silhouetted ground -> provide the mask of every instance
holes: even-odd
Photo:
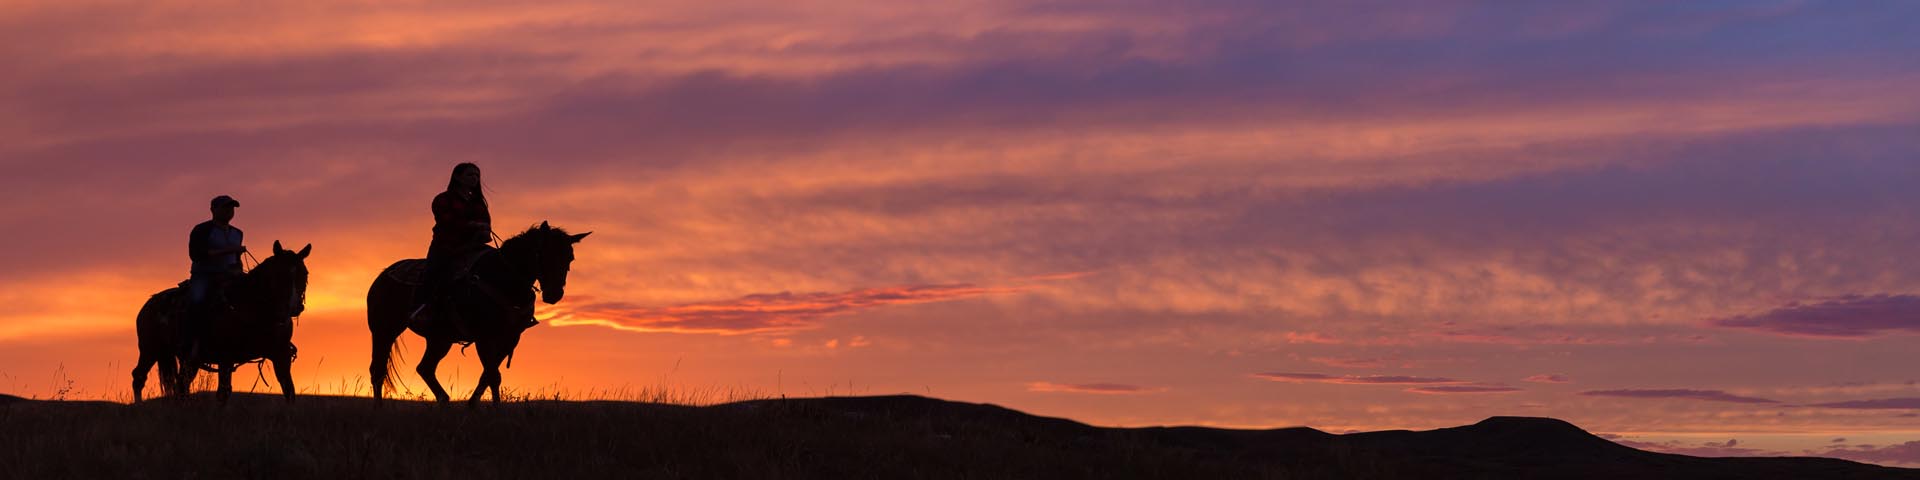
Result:
[[[36,401],[0,396],[0,478],[902,478],[1709,478],[1783,479],[1920,478],[1920,472],[1824,458],[1700,458],[1641,451],[1606,441],[1561,420],[1498,416],[1473,425],[1429,431],[1395,431],[1334,435],[1311,429],[1231,430],[1190,427],[1123,429],[1093,427],[1068,420],[1038,417],[999,407],[908,396],[760,400],[705,407],[622,402],[518,401],[473,409],[396,401],[378,409],[366,398],[303,397],[293,406],[266,395],[239,395],[225,408],[205,397],[127,405],[106,402]]]

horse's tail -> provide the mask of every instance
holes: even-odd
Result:
[[[369,374],[380,378],[372,387],[377,397],[394,392],[399,374],[399,356],[402,352],[400,338],[408,329],[408,316],[412,301],[412,290],[423,270],[424,261],[417,259],[397,261],[382,271],[374,280],[367,293],[367,318],[374,361],[369,367]]]
[[[181,381],[184,375],[192,374],[198,372],[182,371],[182,368],[191,368],[186,366],[179,364],[176,358],[171,356],[158,360],[164,364],[160,369],[161,391],[164,396],[171,397],[178,397],[191,393],[182,388],[186,385]]]
[[[398,357],[401,353],[400,334],[405,332],[403,325],[399,333],[387,334],[383,329],[376,326],[371,329],[371,347],[374,354],[374,364],[370,365],[369,372],[375,375],[380,379],[378,385],[372,385],[376,395],[389,394],[393,393],[395,389],[395,378],[399,375],[398,366]],[[384,350],[386,355],[377,355]]]
[[[401,354],[401,345],[399,341],[399,336],[392,336],[388,342],[389,355],[386,359],[385,371],[387,372],[383,379],[382,384],[375,387],[381,389],[382,394],[391,394],[395,392],[395,379],[399,376],[399,371],[397,365],[397,360]]]

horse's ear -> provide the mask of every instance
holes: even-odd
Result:
[[[570,236],[571,243],[577,243],[581,241],[593,232],[587,232],[585,233]]]
[[[307,244],[303,249],[298,252],[298,256],[304,259],[310,255],[311,251],[311,244]]]
[[[277,239],[272,246],[272,251],[275,255],[285,251],[282,247],[280,242]]]
[[[551,228],[549,225],[547,221],[543,221],[540,225],[540,229],[544,231],[545,230],[550,230]]]

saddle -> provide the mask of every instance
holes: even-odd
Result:
[[[150,296],[150,301],[157,301],[165,307],[158,310],[154,318],[158,324],[176,327],[184,323],[189,305],[188,289],[190,281],[182,280],[176,287],[163,290]]]
[[[191,307],[189,292],[192,280],[181,280],[176,286],[153,294],[150,298],[159,299],[166,307],[158,317],[159,323],[167,325],[177,325],[185,321]],[[224,282],[213,285],[206,300],[206,307],[211,311],[229,311],[235,309],[227,295],[231,282]]]
[[[424,276],[427,269],[427,261],[423,259],[408,259],[397,262],[384,270],[381,275],[396,282],[413,287],[422,286],[425,282]],[[451,265],[453,269],[449,278],[458,279],[468,276],[472,268],[483,255],[494,250],[489,246],[484,248],[476,248],[454,259]]]
[[[443,297],[451,294],[453,289],[465,287],[473,288],[490,297],[497,297],[498,293],[477,280],[472,273],[473,268],[483,256],[496,249],[488,246],[464,252],[450,261],[448,282],[440,293]],[[457,309],[449,308],[451,304],[442,303],[418,314],[419,325],[444,324],[453,332],[457,342],[470,343],[474,339],[467,318],[459,314]],[[380,274],[387,279],[415,289],[424,286],[428,264],[425,259],[408,259],[394,263]]]
[[[383,271],[381,275],[391,280],[408,286],[417,287],[424,284],[424,277],[427,266],[427,262],[423,259],[407,259],[396,263]]]

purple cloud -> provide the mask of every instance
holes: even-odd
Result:
[[[1702,442],[1696,445],[1677,441],[1655,442],[1646,442],[1627,440],[1615,436],[1608,439],[1622,445],[1638,449],[1666,453],[1704,457],[1741,457],[1764,456],[1787,456],[1789,452],[1772,451],[1754,448],[1740,447],[1738,439],[1730,439],[1725,442]]]
[[[1523,379],[1524,381],[1536,383],[1571,383],[1570,377],[1562,374],[1538,374]]]
[[[1385,366],[1386,362],[1382,359],[1376,358],[1350,358],[1328,357],[1314,357],[1307,360],[1315,363],[1332,367],[1345,368],[1377,368]]]
[[[1406,389],[1407,392],[1426,394],[1481,394],[1510,393],[1522,391],[1524,389],[1500,385],[1444,385],[1440,386],[1425,386]]]
[[[1889,398],[1887,399],[1879,399],[1848,401],[1814,404],[1809,406],[1817,407],[1843,409],[1920,409],[1920,398]]]
[[[806,329],[816,327],[822,318],[892,305],[937,302],[1018,291],[1011,287],[984,287],[967,284],[951,284],[868,288],[839,292],[753,294],[731,300],[655,307],[640,306],[619,302],[592,303],[569,309],[553,318],[552,323],[557,326],[596,325],[626,330],[695,333],[739,334]]]
[[[1920,296],[1904,294],[1878,294],[1874,295],[1846,295],[1811,304],[1793,303],[1757,315],[1731,317],[1711,320],[1711,324],[1724,327],[1744,328],[1791,336],[1833,338],[1855,338],[1866,337],[1889,331],[1920,331]]]
[[[1598,390],[1581,392],[1580,395],[1652,399],[1684,399],[1736,403],[1763,404],[1780,403],[1775,400],[1761,398],[1737,396],[1723,391],[1715,390],[1667,389],[1621,389],[1619,390]]]
[[[1254,377],[1272,381],[1285,382],[1302,382],[1371,385],[1416,384],[1451,384],[1464,383],[1463,381],[1449,378],[1437,377],[1404,376],[1388,375],[1331,375],[1311,373],[1290,373],[1268,372],[1252,374]]]
[[[1816,455],[1871,463],[1890,464],[1920,464],[1920,440],[1882,447],[1876,447],[1869,445],[1862,445],[1850,447],[1836,447]]]
[[[1074,384],[1064,384],[1048,382],[1029,382],[1026,389],[1032,392],[1055,393],[1070,393],[1104,395],[1132,395],[1154,393],[1165,391],[1165,388],[1153,388],[1126,384],[1106,383]]]

